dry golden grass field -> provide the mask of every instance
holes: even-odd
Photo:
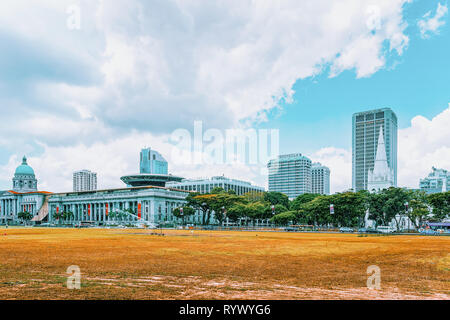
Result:
[[[0,228],[0,299],[450,299],[450,237],[390,236],[329,234],[261,232],[236,232],[164,230],[165,236],[150,235],[152,230],[92,229]],[[69,290],[66,286],[66,268],[71,265],[78,265],[81,270],[81,290]],[[381,290],[371,290],[366,287],[367,276],[366,271],[371,264],[381,267]]]

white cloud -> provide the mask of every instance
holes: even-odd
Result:
[[[52,191],[70,189],[71,171],[85,168],[98,171],[104,187],[121,185],[118,172],[137,171],[136,157],[143,144],[151,146],[168,156],[170,145],[166,143],[168,135],[176,128],[190,128],[195,120],[203,120],[205,127],[230,128],[238,126],[240,121],[250,124],[255,120],[264,120],[266,111],[278,106],[280,99],[290,100],[294,93],[292,87],[297,80],[317,75],[330,65],[332,77],[346,70],[355,70],[357,77],[368,77],[385,66],[386,47],[400,55],[408,45],[402,6],[410,0],[372,0],[260,1],[243,0],[237,1],[143,1],[133,0],[101,1],[80,1],[81,15],[81,30],[67,29],[67,9],[74,2],[45,0],[35,3],[25,0],[17,0],[12,3],[0,3],[0,40],[5,45],[0,54],[0,67],[24,65],[28,68],[5,68],[0,76],[0,103],[4,125],[0,129],[0,143],[19,156],[0,169],[0,180],[8,182],[22,152],[41,154],[30,159],[41,178],[42,186]],[[236,178],[247,178],[261,184],[257,171],[226,167],[208,169],[172,168],[189,177],[222,172]],[[349,154],[336,150],[327,157],[337,162],[335,171],[336,191],[345,186],[344,173]],[[318,158],[327,156],[319,153]]]
[[[324,165],[330,168],[330,191],[332,194],[336,192],[342,192],[352,188],[352,154],[350,150],[329,147],[327,148],[323,148],[311,155],[311,160],[314,162],[319,162]]]
[[[450,168],[450,132],[448,129],[450,122],[450,106],[431,120],[419,115],[413,118],[409,127],[398,130],[398,186],[402,187],[415,188],[419,188],[419,180],[425,177],[430,173],[433,166],[449,170]],[[341,192],[352,188],[352,154],[351,150],[331,148],[323,148],[311,155],[311,159],[329,167],[331,171],[331,192]]]
[[[34,62],[25,74],[17,75],[22,90],[0,93],[0,105],[18,104],[21,108],[12,108],[7,116],[13,123],[17,117],[34,117],[33,109],[39,107],[39,120],[44,113],[53,118],[70,118],[81,123],[90,118],[104,123],[100,126],[130,131],[133,127],[146,132],[168,133],[177,128],[192,124],[194,120],[202,120],[210,127],[232,127],[242,120],[265,120],[265,111],[278,106],[280,99],[291,99],[293,94],[292,86],[298,80],[323,72],[323,66],[331,65],[334,76],[347,69],[354,69],[358,77],[368,77],[385,65],[384,43],[389,43],[390,49],[400,54],[408,44],[402,12],[403,5],[407,0],[364,1],[358,0],[300,2],[295,0],[277,1],[150,1],[81,1],[81,30],[69,30],[66,25],[69,17],[66,11],[73,2],[69,0],[59,1],[47,0],[34,5],[25,0],[16,0],[13,5],[0,4],[0,25],[12,46],[6,45],[3,53],[5,64],[21,65],[21,59]],[[88,143],[104,139],[102,135],[92,134],[88,139],[69,127],[66,131],[68,144]],[[15,137],[17,145],[33,137],[34,131],[25,129]],[[6,129],[0,129],[0,136],[7,134]],[[20,50],[25,56],[12,54]]]
[[[418,24],[422,37],[425,38],[429,36],[429,33],[438,33],[441,26],[445,25],[446,22],[444,18],[448,14],[448,9],[446,5],[441,5],[439,2],[434,17],[431,16],[431,11],[427,12],[423,17],[423,19],[419,20]]]
[[[399,130],[398,142],[399,146],[398,153],[398,182],[400,186],[407,186],[413,188],[418,188],[420,179],[425,177],[430,173],[433,166],[446,169],[450,169],[450,132],[448,129],[450,122],[450,103],[449,107],[432,119],[430,120],[422,116],[417,116],[411,120],[411,127]]]

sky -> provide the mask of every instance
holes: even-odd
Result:
[[[59,1],[44,0],[32,4],[25,0],[0,2],[0,191],[11,188],[14,171],[25,154],[36,173],[40,190],[62,192],[72,190],[72,172],[86,168],[98,173],[99,188],[124,187],[119,177],[138,171],[140,148],[150,147],[158,151],[168,160],[170,173],[188,178],[223,175],[267,186],[265,163],[213,162],[191,163],[175,152],[174,132],[189,130],[194,137],[194,121],[201,121],[205,131],[224,133],[231,129],[279,130],[279,153],[301,153],[331,168],[331,192],[339,192],[351,188],[351,121],[352,113],[389,106],[399,118],[398,182],[401,187],[418,188],[419,180],[428,174],[433,166],[450,170],[450,33],[447,1],[422,0],[262,1],[126,0],[110,1]]]

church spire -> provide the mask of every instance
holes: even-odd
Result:
[[[368,175],[368,190],[371,191],[374,189],[377,190],[388,188],[393,185],[393,173],[389,166],[387,159],[385,141],[383,131],[383,126],[380,127],[378,142],[374,167],[373,171],[369,170]]]

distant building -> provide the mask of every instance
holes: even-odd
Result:
[[[384,140],[383,129],[380,125],[378,142],[375,163],[373,171],[369,169],[368,176],[368,191],[377,191],[390,188],[395,185],[394,178],[394,173],[393,169],[389,168],[386,153],[386,148]]]
[[[311,171],[312,161],[301,154],[289,154],[287,155],[281,155],[276,159],[268,161],[268,177],[269,191],[280,192],[286,194],[291,199],[295,199],[298,195],[312,192]]]
[[[436,193],[445,192],[450,190],[450,172],[446,170],[433,167],[431,173],[425,178],[420,180],[420,190],[424,191],[429,194]]]
[[[389,108],[385,108],[362,112],[353,114],[352,141],[352,184],[354,191],[369,190],[369,171],[372,172],[375,167],[379,134],[381,126],[383,129],[383,136],[385,145],[386,159],[388,166],[393,172],[393,186],[397,186],[397,118],[394,112]]]
[[[232,179],[222,176],[216,176],[209,179],[185,179],[180,182],[173,182],[167,183],[167,187],[175,188],[186,191],[192,191],[202,193],[210,193],[213,189],[218,187],[222,188],[226,191],[233,190],[235,191],[237,195],[242,195],[249,192],[263,192],[265,191],[263,187],[255,186],[249,182],[240,180]]]
[[[37,186],[37,180],[33,168],[28,165],[26,156],[24,156],[21,164],[16,169],[12,180],[13,184],[13,190],[0,191],[0,224],[10,223],[18,220],[18,214],[21,212],[27,212],[36,215],[40,212],[45,200],[51,193],[43,191],[38,191]]]
[[[311,169],[311,173],[312,177],[311,181],[312,185],[312,193],[316,194],[329,195],[330,193],[330,169],[327,167],[319,163],[313,163]]]
[[[141,150],[140,157],[140,174],[159,174],[168,175],[168,163],[160,153],[150,148],[146,148]]]
[[[82,170],[73,173],[73,191],[75,192],[88,191],[93,191],[97,190],[97,173],[92,172],[88,170]]]
[[[140,173],[127,175],[120,178],[128,187],[137,187],[150,186],[165,187],[168,182],[179,182],[184,178],[168,174],[168,163],[160,153],[150,148],[141,149],[140,158]]]

